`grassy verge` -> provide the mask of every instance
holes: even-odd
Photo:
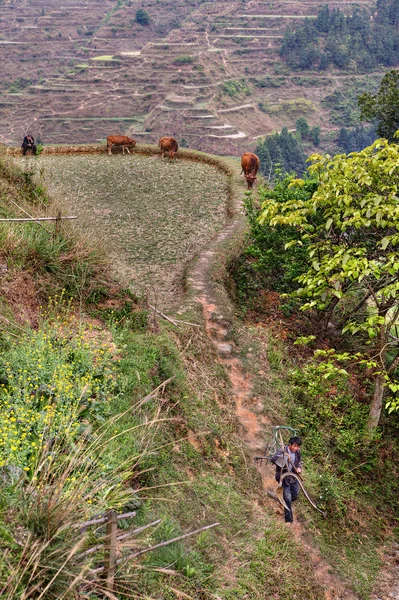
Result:
[[[161,517],[163,523],[134,540],[133,547],[143,547],[219,520],[220,526],[186,542],[175,543],[128,565],[117,575],[116,592],[119,597],[203,598],[250,598],[265,600],[279,594],[281,598],[292,598],[299,588],[301,597],[316,600],[323,594],[314,579],[309,561],[296,559],[296,542],[266,504],[258,477],[241,442],[226,376],[204,331],[193,328],[172,329],[168,324],[155,322],[139,302],[113,282],[103,258],[65,228],[56,234],[37,225],[2,224],[4,276],[0,283],[1,309],[0,359],[3,365],[0,395],[2,434],[0,447],[3,483],[0,493],[0,540],[5,551],[0,559],[0,596],[6,598],[103,598],[102,580],[90,580],[89,569],[102,563],[98,552],[82,563],[78,554],[100,540],[105,531],[72,535],[72,525],[113,507],[119,512],[136,509],[135,527]],[[14,202],[31,214],[45,214],[50,200],[31,178],[6,161],[0,161],[1,207],[6,216],[20,214]],[[297,580],[285,578],[287,556],[294,556],[289,568]],[[172,381],[155,395],[147,396],[168,378]],[[122,556],[130,551],[128,545],[118,548]]]

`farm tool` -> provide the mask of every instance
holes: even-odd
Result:
[[[311,499],[304,486],[302,477],[291,462],[292,471],[288,471],[290,458],[287,452],[285,452],[285,444],[282,437],[283,432],[288,433],[291,437],[297,434],[296,430],[291,427],[283,425],[272,427],[272,436],[266,447],[265,456],[256,456],[255,459],[256,462],[263,460],[270,461],[280,449],[283,451],[282,455],[273,463],[281,468],[281,476],[275,491],[267,490],[268,495],[272,498],[277,501],[287,510],[289,510],[282,495],[284,491],[283,484],[284,479],[289,476],[295,479],[298,483],[306,499],[314,509],[326,517],[327,513],[319,508]],[[288,470],[283,474],[284,468]]]

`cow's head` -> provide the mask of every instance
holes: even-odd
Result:
[[[245,175],[248,187],[248,189],[252,189],[255,181],[257,180],[256,176],[249,175]]]
[[[136,141],[135,139],[131,139],[130,137],[129,142],[129,146],[131,147],[135,147],[136,145]]]

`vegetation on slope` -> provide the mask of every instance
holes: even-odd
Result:
[[[321,544],[333,562],[348,573],[348,564],[342,560],[341,546],[349,560],[354,559],[359,543],[373,570],[379,568],[373,548],[379,545],[389,529],[397,533],[397,506],[391,494],[398,494],[398,474],[395,462],[398,434],[396,336],[398,303],[396,270],[398,266],[396,246],[397,222],[397,145],[381,140],[358,154],[324,158],[316,156],[309,175],[300,181],[289,176],[277,182],[272,190],[265,187],[259,190],[261,206],[248,196],[246,205],[251,227],[248,248],[236,270],[237,297],[252,327],[251,332],[261,340],[266,334],[255,323],[267,323],[274,335],[267,338],[269,360],[279,374],[276,411],[303,434],[309,454],[307,462],[307,481],[332,518],[314,528]],[[351,579],[361,596],[367,599],[370,588],[359,563],[352,565]],[[295,341],[309,344],[304,347],[293,345]],[[286,344],[277,341],[275,337],[286,340]],[[384,395],[382,414],[379,409]],[[391,268],[384,269],[391,260]]]
[[[391,67],[396,65],[399,45],[399,35],[397,29],[399,17],[397,2],[393,0],[378,0],[371,10],[357,8],[349,15],[337,8],[332,9],[326,4],[319,9],[316,20],[307,19],[300,25],[286,30],[280,53],[292,69],[317,69],[322,71],[332,66],[338,69],[348,69],[361,72],[371,71],[380,66]]]
[[[188,326],[175,330],[156,322],[145,306],[109,278],[105,259],[92,251],[84,240],[75,238],[66,227],[56,233],[35,223],[2,223],[1,338],[2,385],[0,389],[2,484],[0,495],[1,526],[0,595],[4,598],[103,598],[102,580],[90,576],[89,569],[102,563],[102,552],[81,556],[86,547],[100,543],[104,530],[77,532],[71,527],[112,507],[119,512],[135,509],[137,527],[162,517],[162,525],[132,542],[136,549],[219,520],[221,526],[187,543],[178,543],[148,555],[140,564],[133,562],[117,574],[116,591],[118,597],[145,596],[175,599],[185,593],[189,597],[253,598],[266,600],[274,595],[289,600],[295,591],[303,597],[316,600],[322,595],[308,559],[297,560],[296,543],[266,506],[257,474],[251,466],[239,436],[226,377],[203,331]],[[0,165],[1,207],[3,217],[19,216],[22,210],[35,216],[47,213],[49,202],[45,191],[30,176],[2,158]],[[157,393],[147,397],[160,383],[174,378]],[[284,576],[288,565],[296,580]],[[118,548],[122,555],[129,552],[129,545]]]

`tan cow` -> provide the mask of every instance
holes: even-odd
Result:
[[[248,189],[252,189],[254,184],[260,163],[259,157],[253,153],[247,152],[242,155],[241,162],[242,169],[241,173],[244,173],[247,183]]]
[[[122,151],[124,155],[125,148],[130,155],[129,147],[134,148],[136,144],[136,140],[133,139],[126,136],[116,135],[112,135],[107,137],[107,147],[108,155],[111,155],[111,150],[113,146],[122,146]]]
[[[162,137],[159,141],[158,145],[161,149],[162,155],[163,160],[164,158],[165,152],[168,152],[170,160],[173,160],[178,150],[178,144],[176,140],[172,137]]]

